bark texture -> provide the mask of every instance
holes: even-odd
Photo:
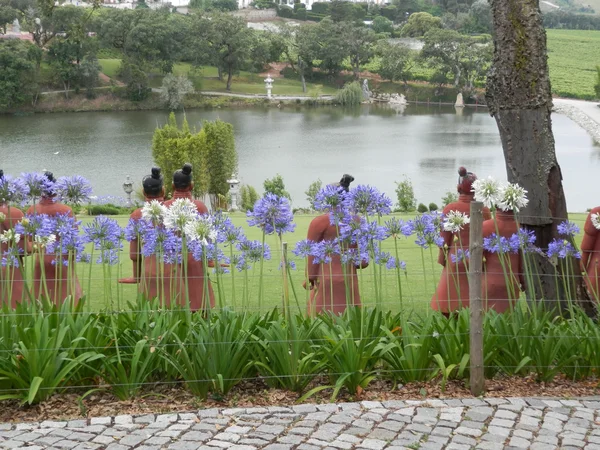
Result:
[[[547,60],[546,33],[544,29],[538,0],[491,0],[494,30],[494,60],[487,79],[486,98],[491,114],[496,120],[500,134],[505,158],[508,181],[518,183],[528,191],[529,204],[519,215],[520,224],[536,232],[538,246],[545,249],[557,234],[556,226],[568,217],[560,167],[557,161],[551,119],[552,99]],[[564,300],[565,294],[559,282],[558,290],[554,278],[556,269],[547,258],[536,256],[530,269],[534,274],[539,272],[541,283],[528,287],[528,298],[543,298],[549,301]],[[584,289],[582,280],[577,280],[575,288],[580,305],[591,312],[591,305]],[[572,261],[570,275],[580,273]]]

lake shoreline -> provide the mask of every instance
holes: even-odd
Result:
[[[92,99],[86,98],[84,94],[73,95],[67,99],[62,92],[43,95],[42,101],[38,102],[36,106],[0,111],[0,115],[24,115],[58,113],[105,112],[142,111],[170,111],[160,101],[157,93],[153,93],[148,99],[136,102],[121,98],[110,93],[99,95]],[[280,107],[284,105],[311,106],[324,106],[331,105],[333,101],[332,97],[316,98],[290,98],[286,96],[276,97],[269,100],[265,97],[239,94],[230,94],[225,93],[221,95],[197,93],[187,97],[184,102],[184,109],[203,109],[253,107]]]
[[[600,109],[597,102],[593,102],[569,99],[556,98],[558,99],[554,99],[554,106],[553,111],[567,116],[588,133],[597,144],[600,144]],[[593,109],[595,106],[596,110]]]

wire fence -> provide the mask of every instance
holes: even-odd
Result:
[[[271,239],[270,259],[261,256],[239,271],[230,256],[241,252],[226,248],[219,258],[169,264],[157,258],[118,248],[115,259],[97,264],[36,264],[39,255],[23,255],[22,264],[5,264],[0,273],[0,374],[0,395],[35,404],[55,392],[109,388],[120,398],[135,396],[139,389],[160,384],[183,385],[200,397],[211,391],[224,396],[241,381],[261,383],[309,394],[314,383],[332,383],[334,394],[342,387],[354,395],[375,379],[403,382],[456,379],[468,380],[475,395],[482,393],[484,376],[536,374],[539,380],[548,381],[559,375],[574,379],[595,376],[600,367],[600,329],[591,314],[597,301],[598,274],[580,263],[581,251],[585,261],[598,260],[596,246],[578,249],[573,235],[561,240],[572,245],[572,251],[548,255],[555,248],[547,242],[542,248],[495,251],[484,248],[482,205],[473,205],[468,246],[455,237],[448,247],[437,248],[433,241],[421,246],[413,244],[414,237],[386,237],[367,249],[367,260],[342,261],[341,252],[312,265],[314,255],[295,257],[282,240]],[[54,284],[64,285],[68,294],[76,293],[77,277],[83,292],[81,301],[49,301],[47,278],[35,268],[48,267]],[[23,290],[19,299],[14,299],[16,273],[21,276]],[[200,306],[192,311],[189,298],[201,291]],[[153,284],[159,293],[156,299],[148,295]],[[206,291],[209,285],[214,293],[214,304]],[[313,306],[321,298],[322,314]],[[542,223],[555,218],[535,218]],[[470,254],[460,256],[457,248]],[[189,270],[196,263],[199,272]],[[8,250],[3,245],[4,262]]]

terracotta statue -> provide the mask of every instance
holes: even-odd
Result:
[[[592,209],[588,215],[584,227],[584,235],[581,247],[581,268],[587,275],[585,278],[587,287],[591,297],[597,301],[600,301],[600,206]]]
[[[485,309],[493,309],[500,313],[510,310],[516,303],[520,296],[520,289],[525,286],[524,277],[524,268],[522,252],[515,253],[509,252],[501,253],[484,250],[483,256],[484,260],[483,267],[484,274],[482,295]],[[513,211],[497,211],[494,219],[484,221],[482,232],[484,239],[494,234],[500,237],[509,238],[518,232],[518,226],[515,220]]]
[[[61,303],[69,296],[73,296],[76,304],[82,296],[82,291],[78,279],[74,263],[67,267],[56,264],[56,255],[52,254],[45,254],[43,262],[45,281],[45,288],[42,278],[42,267],[39,254],[35,254],[35,265],[33,283],[33,290],[36,298],[47,294],[49,299],[57,305]],[[68,206],[56,201],[54,193],[50,192],[45,192],[38,203],[27,210],[28,215],[43,214],[53,217],[66,214],[70,217],[74,217],[72,209]],[[51,172],[45,172],[46,178],[51,182],[55,182],[56,180]]]
[[[310,301],[307,306],[308,314],[313,315],[326,311],[338,314],[343,313],[348,305],[361,306],[357,273],[357,269],[367,267],[368,263],[365,262],[358,266],[348,263],[342,263],[339,255],[333,255],[331,263],[327,264],[314,264],[314,257],[309,256],[306,269],[309,286],[306,286],[306,280],[303,285],[311,290]],[[311,221],[308,231],[307,239],[314,242],[332,240],[338,237],[336,226],[331,224],[329,212],[318,216]],[[344,175],[338,185],[341,191],[349,192],[349,185],[355,179],[350,175]],[[349,247],[356,248],[356,244]]]
[[[206,279],[207,274],[202,261],[195,261],[191,254],[188,255],[187,270],[187,282],[188,292],[186,295],[186,284],[183,264],[176,268],[177,284],[175,288],[175,292],[179,302],[184,303],[189,295],[189,305],[192,312],[206,308],[206,300],[208,297],[210,304],[210,308],[214,307],[215,302],[213,289],[210,280]],[[173,176],[173,198],[165,202],[165,206],[170,206],[178,199],[188,199],[194,203],[199,214],[203,215],[209,213],[208,209],[202,201],[194,200],[192,195],[193,187],[192,168],[191,164],[185,163],[183,167],[175,172]],[[213,263],[209,262],[209,267],[213,267]],[[206,287],[207,293],[204,292]]]
[[[446,315],[463,307],[469,307],[468,260],[464,257],[469,248],[469,227],[467,223],[459,233],[455,233],[442,230],[441,235],[444,241],[444,247],[440,248],[438,262],[444,267],[436,291],[431,300],[431,308],[440,311]],[[460,167],[457,189],[459,196],[458,201],[448,204],[443,210],[443,214],[447,215],[452,211],[457,211],[470,216],[470,204],[474,199],[474,194],[471,190],[473,182],[478,179],[475,174],[467,171],[465,167]],[[491,214],[488,208],[484,208],[483,213],[484,220],[491,220]]]
[[[140,283],[139,290],[147,299],[152,299],[158,296],[159,287],[161,284],[158,278],[158,266],[155,254],[144,259],[141,254],[141,242],[137,239],[130,240],[130,258],[133,263],[133,278],[126,278],[118,280],[121,283]],[[145,176],[142,181],[142,185],[145,201],[148,202],[155,200],[161,203],[164,203],[164,194],[163,179],[160,168],[154,167],[151,171],[151,175]],[[142,208],[137,208],[130,216],[131,220],[140,220],[142,217]]]
[[[17,304],[23,300],[24,290],[22,257],[18,260],[19,266],[11,265],[6,267],[0,264],[0,307],[9,302],[12,308],[15,308]],[[0,203],[0,235],[9,230],[14,229],[14,227],[24,216],[23,212],[19,209],[15,207],[10,207],[4,203]],[[8,248],[8,243],[0,243],[0,261]],[[19,249],[24,250],[24,240],[21,238],[17,245]],[[0,179],[3,179],[3,171],[0,169]]]

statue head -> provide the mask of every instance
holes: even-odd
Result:
[[[192,165],[189,163],[185,163],[182,168],[176,171],[173,175],[173,185],[174,189],[179,190],[188,190],[193,187],[192,174]]]
[[[161,197],[164,191],[163,186],[163,178],[161,174],[161,168],[157,167],[153,167],[151,170],[151,174],[144,177],[142,183],[144,194],[147,198]]]
[[[339,185],[344,191],[348,192],[350,184],[354,181],[355,178],[351,175],[347,174],[344,174],[341,179],[339,183]]]
[[[458,171],[459,176],[458,181],[457,190],[459,194],[471,194],[472,185],[475,180],[477,180],[477,176],[472,172],[468,172],[466,168],[461,166]]]

